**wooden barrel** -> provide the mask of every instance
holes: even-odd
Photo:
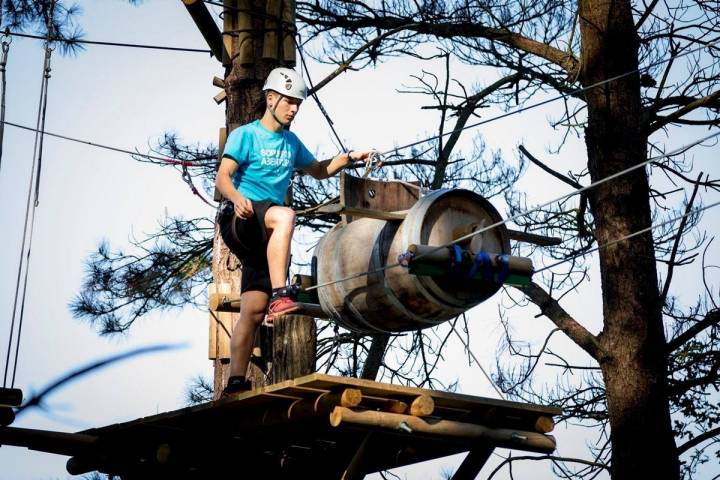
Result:
[[[436,190],[419,199],[408,212],[403,221],[388,221],[366,218],[356,219],[349,223],[339,223],[322,238],[315,250],[316,284],[336,281],[358,273],[372,271],[397,263],[399,255],[406,252],[410,244],[442,245],[450,242],[469,225],[486,226],[501,221],[501,216],[488,201],[476,193],[466,190]],[[405,267],[395,267],[318,288],[319,303],[326,313],[345,328],[362,333],[393,333],[430,327],[451,319],[488,298],[501,288],[497,283],[468,279],[462,276],[436,277],[411,275]],[[463,246],[475,251],[482,250],[493,253],[510,253],[508,230],[502,225],[474,237]]]

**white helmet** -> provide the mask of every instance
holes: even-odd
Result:
[[[301,76],[293,69],[280,67],[272,70],[268,76],[263,87],[263,91],[272,90],[289,97],[305,100],[307,95],[307,88],[305,83]]]

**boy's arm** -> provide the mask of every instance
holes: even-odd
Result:
[[[252,203],[236,189],[232,181],[232,177],[238,168],[238,163],[229,157],[223,157],[217,173],[215,185],[218,190],[224,197],[233,202],[236,215],[242,219],[246,219],[252,217],[253,213]]]
[[[351,164],[357,161],[364,161],[368,160],[372,151],[351,151],[348,153],[342,153],[331,159],[320,161],[314,161],[304,168],[305,171],[316,179],[323,179],[328,178],[336,174],[341,170]]]

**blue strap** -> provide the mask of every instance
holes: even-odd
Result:
[[[493,276],[492,261],[490,256],[484,251],[478,251],[475,256],[475,260],[467,274],[467,278],[473,278],[479,269],[482,269],[482,273],[481,278],[484,280],[493,281]]]
[[[509,262],[509,255],[505,254],[498,256],[497,260],[500,265],[500,270],[498,274],[497,283],[501,284],[505,282],[509,273],[510,269]]]
[[[463,262],[463,250],[457,244],[453,244],[451,247],[452,257],[451,255],[450,272],[452,274],[458,274]]]

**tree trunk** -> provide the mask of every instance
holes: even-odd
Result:
[[[679,478],[679,464],[673,435],[667,398],[667,360],[652,234],[640,236],[599,251],[603,301],[604,329],[599,338],[609,355],[600,362],[606,387],[612,446],[612,479],[675,479]],[[640,88],[638,75],[632,75],[587,91],[588,124],[585,132],[589,169],[593,182],[647,159],[647,134],[641,118]],[[579,7],[580,29],[582,37],[582,83],[589,85],[638,68],[638,42],[629,1],[600,1],[582,0]],[[593,190],[590,197],[596,228],[597,243],[602,244],[649,226],[651,221],[648,178],[644,168],[609,182]]]
[[[307,375],[315,372],[316,346],[316,329],[315,320],[311,317],[303,315],[286,315],[276,319],[272,331],[273,341],[272,379],[273,384]]]
[[[225,88],[226,94],[226,122],[228,134],[235,128],[259,118],[262,112],[257,113],[263,99],[262,87],[267,74],[280,63],[275,59],[262,59],[263,35],[255,35],[253,44],[254,61],[250,63],[243,63],[248,59],[238,56],[239,46],[237,40],[231,42],[225,41],[233,61],[226,68]],[[240,266],[238,261],[225,245],[218,231],[216,218],[215,238],[213,250],[213,278],[215,283],[226,282],[231,284],[233,292],[240,292]],[[214,390],[216,399],[227,382],[229,371],[229,359],[217,358],[214,362]],[[253,21],[253,28],[258,32],[262,32],[263,26],[262,15],[265,11],[265,1],[260,0],[254,2],[253,8],[260,14]],[[251,362],[248,371],[248,378],[253,382],[253,386],[261,386],[264,382],[264,373]],[[225,30],[230,30],[238,23],[236,19],[225,18]],[[229,9],[225,13],[226,18],[236,16],[238,11]],[[233,326],[241,314],[233,313]]]

